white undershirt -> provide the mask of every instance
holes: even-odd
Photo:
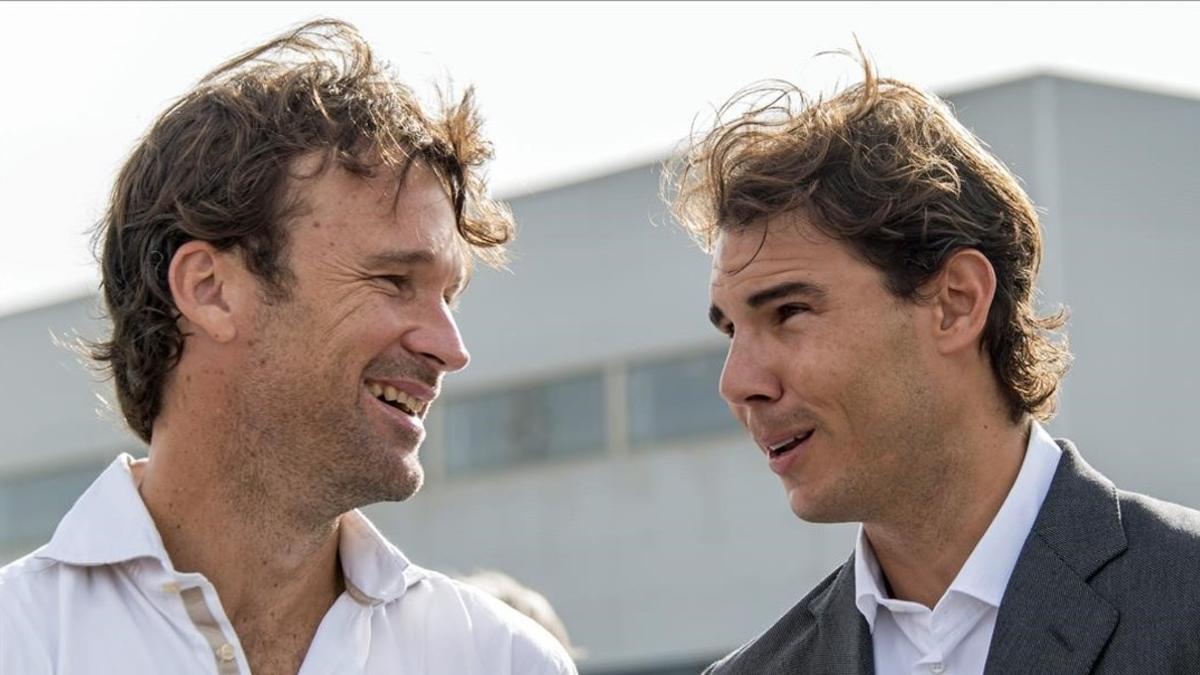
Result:
[[[1021,469],[1001,508],[948,589],[932,610],[919,603],[892,599],[885,593],[882,573],[864,531],[860,526],[855,555],[856,605],[871,629],[876,673],[882,675],[975,675],[983,672],[1001,600],[1020,553],[1048,491],[1061,455],[1059,447],[1040,425],[1034,421]]]

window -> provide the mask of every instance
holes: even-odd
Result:
[[[716,391],[726,352],[720,348],[697,353],[636,362],[619,363],[570,377],[448,399],[438,412],[440,424],[430,425],[431,443],[442,450],[446,472],[451,477],[559,458],[606,454],[610,446],[628,447],[735,432],[739,427]],[[610,411],[608,396],[614,404],[624,402]]]
[[[517,464],[526,461],[602,453],[607,446],[604,380],[601,373],[597,372],[538,385],[466,397],[448,402],[445,411],[445,451],[447,472],[452,476]]]
[[[726,352],[722,350],[649,362],[630,364],[628,374],[629,431],[631,444],[635,445],[691,436],[727,432],[737,430],[737,425],[717,390]]]

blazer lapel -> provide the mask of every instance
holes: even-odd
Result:
[[[861,675],[874,675],[873,648],[868,624],[855,605],[854,556],[841,567],[835,580],[824,595],[813,600],[809,608],[816,619],[818,628],[812,646],[812,662],[819,669],[813,672]]]
[[[1071,443],[1059,440],[1063,453],[1047,497],[1024,547],[1002,599],[984,673],[1047,672],[1067,674],[1088,673],[1108,641],[1119,620],[1119,612],[1087,584],[1092,575],[1127,548],[1114,485],[1085,463]]]

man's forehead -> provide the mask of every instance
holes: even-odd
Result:
[[[748,275],[753,276],[760,272],[777,271],[781,268],[805,266],[806,262],[828,241],[827,237],[810,227],[790,221],[774,221],[733,229],[723,230],[718,236],[714,244],[711,261],[711,277],[714,284],[723,282],[726,278]]]

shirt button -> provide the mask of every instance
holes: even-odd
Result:
[[[220,646],[216,651],[217,655],[220,660],[228,662],[234,660],[235,656],[235,651],[231,644],[225,643]]]
[[[931,672],[937,675],[943,673],[945,670],[945,664],[942,662],[936,662],[929,666]]]
[[[168,593],[174,594],[180,592],[181,588],[179,583],[175,581],[170,581],[162,584],[162,591]]]

